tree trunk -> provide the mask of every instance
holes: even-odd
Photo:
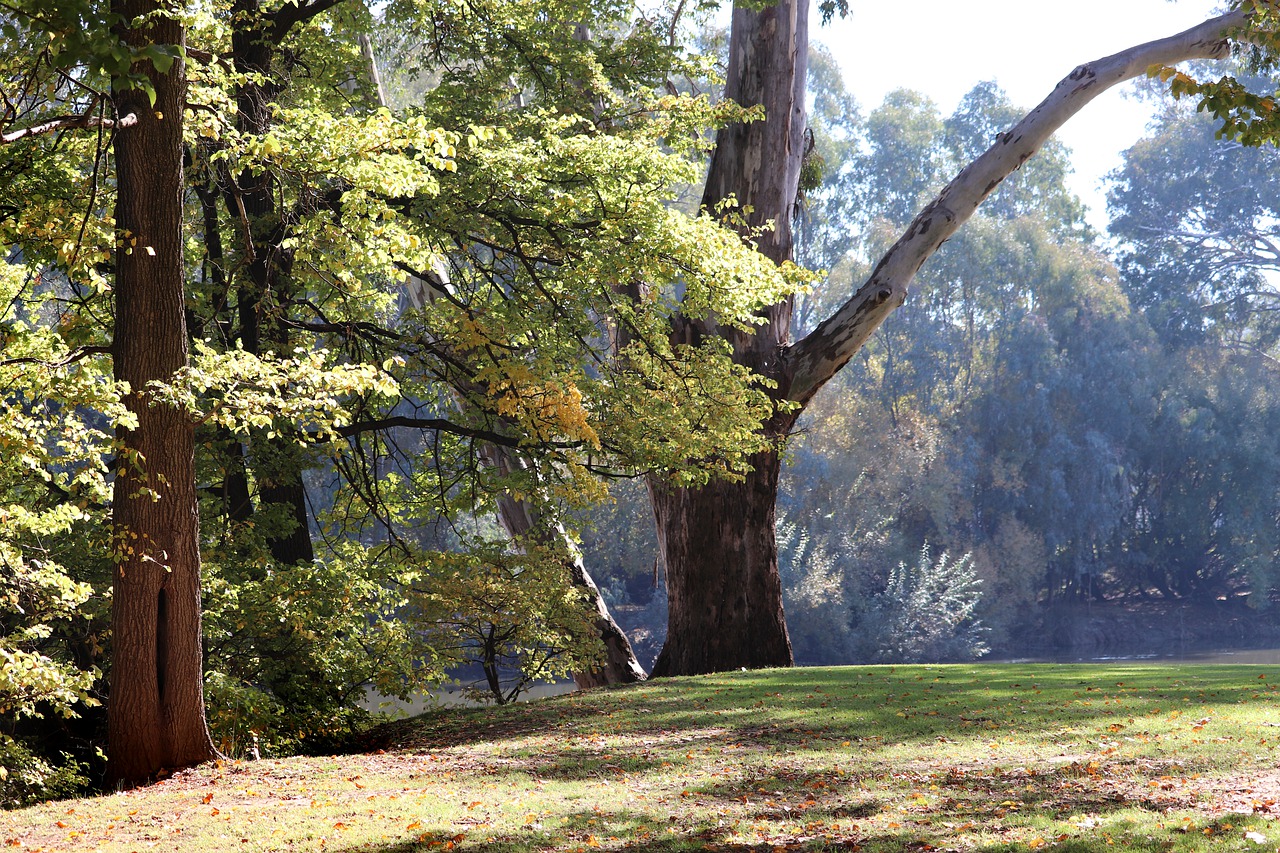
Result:
[[[504,492],[497,499],[499,518],[504,528],[517,545],[534,537],[549,539],[552,546],[561,553],[570,574],[572,584],[587,600],[587,605],[593,612],[593,625],[605,648],[605,661],[594,669],[574,672],[575,683],[581,689],[644,681],[646,676],[625,633],[612,617],[598,587],[587,571],[580,552],[558,524],[549,531],[535,505]],[[487,464],[506,474],[525,465],[517,453],[510,448],[487,443],[482,450],[482,457]]]
[[[783,612],[774,522],[780,463],[776,452],[755,457],[755,470],[741,482],[718,482],[699,489],[674,488],[651,479],[649,483],[661,551],[667,568],[669,633],[652,675],[681,675],[733,669],[792,665],[792,655]],[[767,120],[730,126],[719,132],[702,201],[709,208],[733,194],[752,227],[773,226],[755,238],[762,252],[778,263],[792,260],[792,222],[805,143],[805,79],[807,72],[807,0],[782,0],[757,11],[734,7],[726,97],[744,105],[764,104]],[[779,382],[779,392],[785,394],[786,378],[780,371],[780,353],[789,341],[793,301],[789,299],[765,311],[766,324],[752,334],[676,318],[673,335],[679,341],[719,333],[733,344],[735,360]],[[783,441],[795,417],[784,414],[766,429],[771,436]]]
[[[775,531],[775,511],[780,463],[777,452],[755,456],[755,468],[742,483],[718,482],[699,489],[672,488],[651,480],[649,485],[662,556],[667,564],[669,623],[667,639],[653,669],[653,676],[687,675],[736,669],[791,666],[792,652],[784,620]]]
[[[256,355],[291,356],[292,347],[287,323],[289,307],[294,297],[292,280],[293,250],[285,244],[290,232],[277,205],[277,189],[270,171],[244,170],[236,179],[239,194],[225,193],[229,215],[238,217],[242,207],[252,244],[237,295],[241,344],[246,352]],[[309,563],[316,558],[310,530],[310,518],[299,448],[284,439],[270,438],[263,429],[251,432],[248,460],[257,480],[259,507],[282,506],[287,509],[286,529],[271,533],[266,540],[274,559],[281,564],[292,565]],[[272,103],[285,87],[273,77],[287,73],[275,68],[279,44],[289,29],[264,11],[259,0],[237,0],[233,8],[241,23],[232,36],[235,70],[248,78],[237,87],[237,130],[259,136],[269,133],[273,120]],[[299,4],[299,10],[311,4]]]
[[[187,362],[182,231],[183,191],[182,131],[186,83],[183,61],[179,57],[164,75],[148,63],[134,66],[148,75],[155,90],[154,109],[142,89],[116,92],[118,114],[136,114],[137,125],[117,133],[114,146],[118,195],[115,214],[121,248],[116,253],[114,368],[116,379],[129,383],[128,408],[138,418],[135,428],[119,430],[123,444],[113,486],[113,534],[117,554],[112,603],[112,668],[110,676],[108,780],[114,783],[137,783],[153,778],[159,770],[190,766],[217,756],[207,728],[203,699],[199,535],[194,473],[194,429],[189,417],[173,407],[151,404],[147,383],[170,380]],[[155,0],[125,0],[112,5],[127,27],[139,16],[152,14],[146,30],[128,29],[122,34],[133,46],[183,44],[183,27],[168,15],[158,15]]]

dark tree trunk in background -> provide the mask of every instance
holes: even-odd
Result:
[[[792,665],[792,654],[784,620],[774,524],[779,468],[776,452],[755,457],[756,470],[740,483],[718,482],[699,489],[676,489],[655,481],[649,482],[659,542],[667,569],[669,620],[667,638],[652,675],[681,675],[740,668]],[[772,219],[776,227],[756,238],[762,252],[778,263],[792,259],[791,225],[805,143],[805,92],[808,3],[804,0],[782,0],[756,12],[737,7],[733,11],[726,96],[741,105],[765,105],[767,120],[731,126],[719,132],[703,199],[708,208],[732,194],[749,212],[748,223],[756,227]],[[676,321],[674,335],[678,341],[720,333],[733,344],[736,360],[781,383],[779,393],[786,393],[786,379],[781,370],[781,350],[789,342],[792,304],[789,300],[767,309],[767,324],[752,335],[682,319]],[[795,418],[786,415],[768,426],[769,434],[781,442]]]
[[[186,85],[183,61],[178,58],[164,75],[149,64],[134,66],[150,76],[156,98],[154,107],[141,89],[115,93],[119,115],[136,114],[137,125],[118,131],[114,145],[118,196],[115,213],[121,248],[116,252],[114,370],[116,379],[129,383],[128,408],[138,418],[136,427],[119,431],[123,444],[113,486],[113,536],[119,556],[113,579],[108,778],[111,783],[137,783],[153,778],[158,771],[193,765],[217,757],[207,727],[203,700],[199,534],[194,475],[194,428],[187,415],[169,406],[150,404],[147,383],[167,380],[187,364],[182,227],[183,195],[183,114]],[[123,33],[132,44],[182,45],[184,34],[180,23],[157,15],[144,30]],[[111,7],[127,23],[160,8],[155,2],[126,0]]]
[[[293,251],[284,244],[289,232],[278,205],[271,172],[246,170],[236,177],[237,193],[226,192],[228,211],[234,220],[244,214],[253,245],[237,295],[241,344],[246,352],[257,355],[292,355],[287,316],[294,296],[292,279]],[[273,532],[267,541],[274,559],[281,564],[307,564],[315,558],[303,472],[305,464],[296,445],[284,439],[271,439],[261,430],[251,433],[247,462],[258,485],[259,507],[283,506],[289,529]],[[237,88],[237,130],[260,136],[272,129],[272,104],[285,88],[274,76],[287,74],[287,69],[276,68],[280,44],[289,29],[279,18],[264,10],[259,0],[235,0],[234,12],[242,23],[232,35],[232,52],[236,71],[251,76]],[[300,10],[312,4],[299,3]]]

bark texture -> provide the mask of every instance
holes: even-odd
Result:
[[[649,483],[660,549],[666,565],[669,608],[667,640],[655,664],[653,675],[682,675],[747,667],[790,666],[792,655],[784,617],[774,529],[779,467],[777,453],[766,453],[753,460],[756,468],[742,483],[718,482],[699,489],[674,488],[652,479]],[[773,228],[756,237],[761,251],[776,262],[792,259],[792,222],[805,143],[805,79],[807,74],[808,4],[805,0],[782,0],[759,10],[733,9],[726,96],[743,105],[765,105],[767,120],[730,126],[719,132],[702,201],[709,208],[733,194],[745,210],[750,227],[773,221]],[[676,318],[674,337],[687,342],[716,333],[732,343],[735,360],[787,387],[780,356],[789,339],[793,302],[788,300],[766,309],[765,324],[752,334]],[[785,415],[765,427],[781,443],[795,418]]]
[[[110,678],[108,779],[113,783],[141,783],[160,771],[188,766],[217,757],[207,728],[203,699],[199,534],[194,473],[194,430],[185,414],[169,406],[151,404],[147,383],[168,380],[187,363],[182,233],[183,187],[182,124],[186,88],[183,61],[177,58],[166,75],[146,65],[156,96],[154,109],[141,89],[117,92],[118,113],[136,115],[136,125],[117,134],[114,145],[118,197],[115,213],[121,248],[116,252],[114,377],[130,384],[127,406],[137,419],[136,428],[120,430],[123,446],[113,486],[113,532],[118,555],[112,603],[112,666]],[[145,29],[127,29],[123,36],[134,45],[183,43],[183,28],[169,17],[153,16]],[[126,0],[112,4],[128,28],[138,17],[158,10],[156,2]]]
[[[650,481],[650,490],[663,558],[666,562],[669,620],[667,639],[653,667],[653,677],[792,665],[792,653],[784,618],[781,584],[778,576],[775,515],[780,459],[775,452],[756,456],[755,469],[742,483],[718,482],[699,489],[670,488]]]

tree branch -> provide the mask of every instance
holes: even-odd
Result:
[[[1080,66],[1058,84],[1051,94],[1009,131],[998,135],[995,144],[961,171],[917,217],[876,266],[866,283],[840,308],[811,333],[782,352],[790,380],[786,398],[804,404],[849,361],[894,309],[903,303],[909,285],[924,262],[970,218],[980,204],[1009,175],[1036,153],[1055,131],[1103,91],[1146,72],[1152,66],[1166,66],[1193,59],[1219,59],[1227,55],[1230,46],[1226,32],[1246,25],[1250,13],[1236,9],[1169,38],[1143,44]]]
[[[307,3],[286,4],[279,9],[265,16],[272,22],[269,32],[271,42],[277,44],[282,41],[292,27],[296,25],[307,21],[344,1],[342,0],[313,0]]]
[[[6,133],[0,134],[0,143],[9,144],[26,138],[66,129],[94,129],[98,128],[115,129],[131,127],[137,124],[137,116],[132,112],[118,119],[101,118],[91,113],[86,113],[82,115],[57,117],[35,125]]]
[[[66,357],[52,362],[32,357],[24,357],[5,359],[0,359],[0,367],[6,367],[24,365],[36,365],[51,369],[58,369],[80,361],[92,355],[113,355],[115,349],[111,346],[84,346],[72,350]]]
[[[331,433],[341,437],[347,437],[399,427],[415,429],[435,430],[485,441],[496,445],[516,448],[522,445],[517,438],[490,430],[462,425],[446,419],[434,418],[420,418],[405,416],[392,416],[380,419],[360,421],[344,426],[335,428]],[[543,442],[545,445],[560,449],[567,449],[579,446],[581,442]],[[315,440],[323,440],[318,432],[310,435]]]

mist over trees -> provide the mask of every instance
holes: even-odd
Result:
[[[1028,120],[991,85],[978,85],[947,118],[917,93],[896,92],[865,116],[821,52],[806,82],[806,5],[737,8],[724,67],[695,47],[682,4],[638,19],[629,3],[219,3],[185,6],[22,2],[4,8],[0,299],[0,565],[3,569],[0,788],[7,803],[48,796],[96,780],[129,785],[216,754],[259,755],[325,747],[365,725],[367,691],[408,698],[471,664],[494,700],[510,700],[533,678],[575,676],[583,685],[641,677],[625,637],[606,643],[611,603],[658,675],[801,663],[967,658],[1012,641],[1054,605],[1088,600],[1238,601],[1265,611],[1277,581],[1272,269],[1272,152],[1213,139],[1214,123],[1172,103],[1115,182],[1116,245],[1091,232],[1064,182],[1069,154],[1039,137],[1087,99],[1093,65]],[[1131,64],[1222,54],[1240,12],[1130,56]]]

